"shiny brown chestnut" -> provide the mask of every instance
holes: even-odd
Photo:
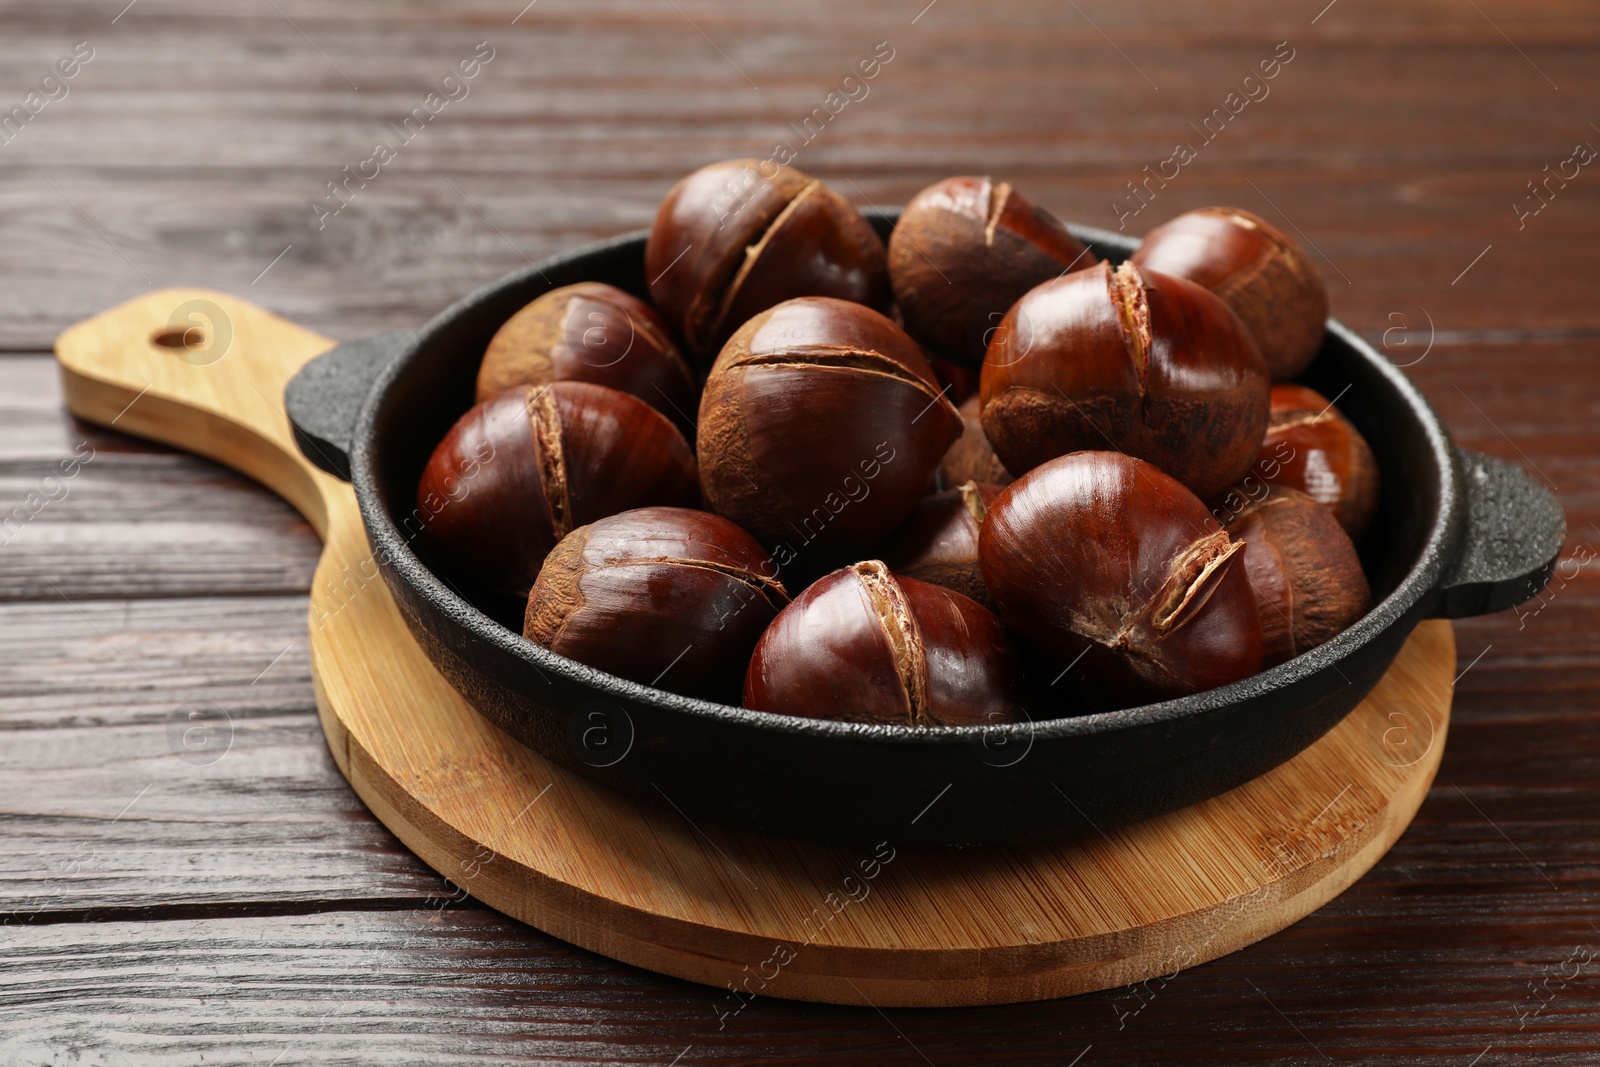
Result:
[[[1231,540],[1199,500],[1178,481],[1144,461],[1115,452],[1085,451],[1057,458],[1023,475],[991,502],[980,535],[980,562],[984,580],[1003,620],[1095,696],[1118,705],[1182,696],[1232,682],[1260,671],[1263,663],[1263,631],[1255,596],[1240,557],[1244,545]]]
[[[1019,474],[1057,456],[1080,450],[1115,449],[1151,462],[1203,497],[1225,490],[1243,476],[1257,456],[1267,419],[1269,380],[1260,352],[1242,323],[1219,298],[1192,282],[1130,265],[1104,265],[1049,281],[1028,292],[1007,314],[989,347],[981,378],[982,425],[1004,466]]]
[[[949,589],[893,574],[882,561],[870,560],[834,572],[815,582],[777,616],[758,642],[745,679],[744,704],[749,708],[805,717],[912,726],[990,725],[1015,720],[1021,675],[1016,650],[1000,621],[981,605]]]
[[[634,681],[686,695],[736,702],[755,642],[789,600],[772,557],[749,534],[724,518],[703,511],[654,506],[621,513],[575,529],[560,541],[544,562],[527,602],[523,636],[560,655]]]
[[[583,282],[554,289],[529,303],[503,324],[488,344],[477,378],[476,399],[480,403],[509,388],[524,385],[542,386],[555,381],[586,381],[634,395],[670,418],[687,436],[692,436],[699,391],[692,369],[657,312],[645,302],[614,286],[597,282]]]
[[[897,574],[950,588],[992,609],[993,603],[984,584],[978,559],[979,534],[990,502],[1000,493],[1002,486],[969,481],[955,488],[924,497],[897,531],[882,545],[881,558]]]
[[[1369,526],[1379,503],[1380,477],[1372,450],[1362,435],[1326,397],[1308,387],[1288,383],[1273,385],[1268,425],[1258,461],[1251,470],[1264,482],[1302,491],[1330,509],[1352,539],[1359,539]]]
[[[909,331],[941,357],[956,364],[975,367],[984,359],[989,337],[1013,303],[1034,286],[1071,270],[1094,266],[1097,258],[1056,218],[1004,182],[985,177],[964,176],[945,179],[920,191],[906,206],[888,241],[888,278]]]
[[[737,159],[702,167],[677,183],[660,205],[647,241],[645,264],[651,297],[694,354],[708,364],[736,328],[756,314],[788,299],[804,296],[828,296],[881,308],[888,303],[885,244],[857,210],[840,196],[806,173],[768,161]]]
[[[1327,289],[1319,273],[1296,242],[1266,221],[1243,209],[1211,207],[1185,213],[1149,232],[1131,259],[1139,267],[1189,279],[1219,295],[1235,312],[1254,335],[1274,379],[1292,378],[1308,366],[1320,348],[1329,311]]]
[[[1363,615],[1371,607],[1372,595],[1352,541],[1329,510],[1302,492],[1272,485],[1264,499],[1250,503],[1227,525],[1228,534],[1245,545],[1244,567],[1256,592],[1264,638],[1265,665],[1273,666],[1328,641]]]
[[[701,398],[698,449],[703,487],[712,508],[754,534],[786,566],[800,556],[806,569],[816,574],[844,559],[859,559],[904,519],[924,492],[941,458],[961,432],[961,418],[942,394],[918,346],[887,318],[861,305],[830,298],[810,297],[788,301],[750,319],[729,341],[715,361]]]
[[[958,410],[963,422],[963,434],[950,448],[941,462],[938,473],[941,486],[949,488],[971,481],[999,486],[1009,485],[1014,479],[995,453],[984,432],[981,421],[981,398],[973,395],[959,405]]]
[[[695,506],[699,501],[696,460],[682,434],[661,414],[637,398],[607,387],[581,382],[558,382],[544,387],[527,386],[501,393],[464,414],[435,449],[420,479],[416,517],[424,544],[445,573],[481,591],[525,599],[550,548],[574,528],[619,512],[648,505]]]

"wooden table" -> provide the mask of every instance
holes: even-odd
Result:
[[[0,5],[0,111],[44,105],[0,138],[0,523],[0,600],[0,1063],[718,1062],[1579,1064],[1600,1062],[1600,724],[1600,586],[1587,564],[1600,545],[1600,169],[1571,162],[1577,143],[1600,147],[1600,12],[1580,1],[1430,0],[1403,8],[1364,0],[1198,5],[926,1],[761,6],[694,0],[407,2],[29,0]],[[713,158],[770,154],[779,139],[798,149],[797,162],[860,203],[895,204],[938,176],[988,169],[1071,220],[1139,231],[1192,206],[1236,203],[1285,226],[1316,250],[1337,314],[1409,369],[1465,445],[1524,464],[1555,488],[1569,513],[1568,556],[1541,602],[1457,627],[1461,676],[1444,767],[1413,828],[1369,876],[1308,920],[1239,954],[1133,989],[1009,1008],[883,1012],[757,1000],[719,1029],[715,991],[614,965],[456,897],[373,820],[336,772],[317,725],[303,628],[317,540],[285,503],[213,464],[74,422],[62,413],[49,348],[60,328],[155,285],[202,284],[238,293],[336,338],[419,325],[462,293],[551,252],[645,224],[672,179]],[[326,184],[367,161],[381,139],[396,153],[332,215]],[[1160,169],[1182,141],[1197,157],[1139,203],[1125,184]],[[433,92],[445,101],[407,144],[392,130]],[[873,53],[893,55],[865,86],[843,78]],[[468,82],[440,84],[449,67],[493,52]],[[81,41],[73,78],[38,84]],[[1209,142],[1195,129],[1217,107],[1227,120]],[[1278,53],[1272,81],[1243,79]],[[862,97],[827,115],[831,90]],[[181,733],[209,730],[198,755]]]

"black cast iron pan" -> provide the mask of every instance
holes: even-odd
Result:
[[[1377,606],[1330,643],[1249,679],[1186,698],[1130,709],[992,727],[921,729],[790,718],[687,698],[595,671],[536,646],[459,595],[413,552],[415,486],[434,445],[472,402],[478,362],[491,335],[518,309],[552,287],[600,280],[644,296],[644,233],[635,233],[544,262],[470,295],[416,333],[391,334],[343,345],[308,365],[286,390],[286,404],[303,450],[319,466],[352,481],[380,571],[416,639],[443,675],[480,713],[547,758],[650,804],[675,807],[688,818],[810,839],[929,846],[990,845],[1056,840],[1170,811],[1226,791],[1280,764],[1316,740],[1355,707],[1381,677],[1419,619],[1498,612],[1540,591],[1564,541],[1564,516],[1554,497],[1518,467],[1456,447],[1436,414],[1405,377],[1354,333],[1331,321],[1322,350],[1302,381],[1337,401],[1373,446],[1383,477],[1382,505],[1362,549]],[[1136,242],[1111,232],[1072,227],[1099,255],[1117,262]],[[886,237],[898,212],[867,213]]]

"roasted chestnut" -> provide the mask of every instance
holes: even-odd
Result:
[[[1098,261],[1059,220],[1003,182],[986,177],[952,177],[925,188],[908,203],[888,242],[888,277],[909,332],[941,357],[957,364],[975,367],[983,360],[989,337],[1011,305],[1032,287],[1070,270],[1091,267]]]
[[[477,377],[476,398],[480,403],[511,387],[574,380],[608,386],[636,396],[667,416],[688,436],[692,436],[699,391],[691,367],[672,340],[667,327],[652,307],[626,292],[605,283],[585,282],[554,289],[529,303],[503,324],[488,345]]]
[[[480,591],[525,598],[549,550],[572,529],[622,511],[649,505],[694,506],[699,502],[696,461],[684,437],[665,417],[636,397],[602,386],[581,382],[557,382],[551,385],[508,390],[466,412],[438,445],[419,480],[417,513],[404,524],[407,534],[421,533],[425,547],[447,573]]]
[[[523,636],[549,650],[612,674],[678,693],[735,702],[756,641],[789,600],[773,560],[753,537],[728,520],[703,511],[652,506],[597,520],[566,535],[544,561],[527,602]]]
[[[1273,666],[1321,644],[1341,632],[1370,608],[1372,596],[1353,543],[1330,511],[1302,492],[1273,485],[1263,500],[1250,502],[1226,527],[1232,538],[1245,544],[1244,567],[1256,592],[1264,638],[1265,665]]]
[[[972,481],[1004,487],[1015,480],[995,453],[984,432],[981,421],[981,398],[975,395],[960,404],[958,410],[963,422],[963,434],[948,450],[939,467],[940,485],[948,488]]]
[[[861,558],[904,519],[925,491],[941,458],[961,432],[961,418],[941,392],[917,344],[888,319],[866,307],[836,299],[811,297],[788,301],[752,318],[727,342],[712,369],[701,398],[698,448],[704,493],[714,509],[754,534],[785,567],[802,554],[805,568],[817,574],[842,560]]]
[[[1242,209],[1211,207],[1185,213],[1150,231],[1131,260],[1139,267],[1189,279],[1219,295],[1235,312],[1254,335],[1274,379],[1290,379],[1305,369],[1319,350],[1330,308],[1326,287],[1315,267],[1291,238],[1261,218]]]
[[[758,642],[745,679],[743,704],[750,708],[804,717],[913,726],[987,725],[1015,720],[1019,679],[1016,651],[1002,624],[986,608],[952,590],[891,573],[883,562],[869,559],[820,578],[779,614]]]
[[[981,377],[982,425],[1000,460],[1016,475],[1055,457],[1080,450],[1115,449],[1151,462],[1204,498],[1227,488],[1243,476],[1257,457],[1267,419],[1269,380],[1260,352],[1241,322],[1219,298],[1192,282],[1135,267],[1103,265],[1048,281],[1025,294],[1006,315],[989,346]]]
[[[993,603],[984,584],[978,559],[978,541],[987,506],[1003,487],[969,481],[955,488],[920,499],[908,518],[882,547],[882,559],[897,574],[950,588],[992,609]]]
[[[1308,387],[1287,383],[1272,386],[1271,407],[1264,443],[1251,473],[1263,482],[1300,490],[1330,509],[1352,539],[1359,539],[1370,524],[1378,506],[1380,482],[1375,458],[1366,440],[1326,397]],[[1224,514],[1236,513],[1248,500],[1262,495],[1248,484],[1237,486],[1216,503]]]
[[[857,210],[835,192],[798,170],[767,161],[736,159],[703,167],[678,182],[661,203],[646,244],[645,267],[652,299],[695,355],[709,362],[727,338],[750,317],[787,299],[810,295],[834,297],[882,309],[888,301],[884,243]]]
[[[1181,696],[1233,682],[1262,669],[1264,636],[1255,596],[1240,557],[1243,545],[1230,539],[1199,500],[1178,481],[1144,461],[1116,452],[1084,451],[1054,459],[1026,473],[992,500],[980,533],[979,552],[983,577],[1002,619],[1090,693],[1116,705]]]

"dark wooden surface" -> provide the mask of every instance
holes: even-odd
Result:
[[[94,457],[0,552],[0,1063],[13,1064],[631,1062],[1482,1064],[1600,1064],[1600,584],[1584,561],[1600,550],[1600,167],[1587,166],[1519,229],[1512,204],[1581,142],[1600,145],[1600,12],[1581,0],[1200,4],[835,2],[744,5],[699,0],[540,1],[479,3],[146,0],[0,2],[0,113],[82,40],[96,51],[78,75],[0,154],[0,514],[17,507],[74,448]],[[1408,367],[1464,444],[1525,464],[1550,483],[1568,509],[1570,559],[1541,605],[1458,626],[1462,679],[1439,780],[1410,831],[1368,877],[1309,919],[1253,948],[1143,988],[1002,1009],[882,1012],[757,1001],[719,1028],[716,992],[613,964],[458,899],[371,818],[334,769],[317,726],[302,628],[317,541],[292,510],[259,488],[204,461],[77,423],[62,413],[48,349],[60,328],[155,285],[201,284],[239,293],[338,339],[418,324],[470,288],[574,243],[642,226],[672,179],[729,154],[764,155],[885,39],[895,58],[796,160],[860,203],[895,204],[938,176],[984,170],[1005,176],[1068,219],[1115,227],[1110,203],[1145,164],[1155,165],[1282,40],[1296,58],[1128,227],[1137,233],[1191,206],[1236,203],[1298,231],[1317,248],[1336,312]],[[423,98],[451,65],[488,40],[496,58],[320,232],[307,202]],[[177,756],[169,719],[196,709],[209,718],[215,762]]]

